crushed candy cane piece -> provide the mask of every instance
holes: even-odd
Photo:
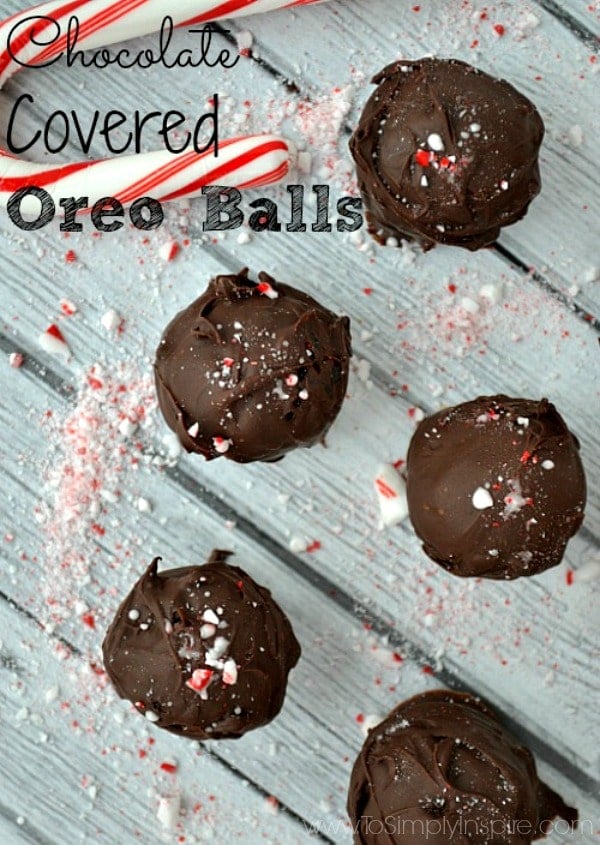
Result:
[[[56,324],[51,324],[38,338],[39,345],[46,353],[58,355],[67,361],[71,358],[71,353],[67,343],[62,333]]]
[[[388,527],[399,524],[408,517],[408,507],[406,491],[406,485],[403,478],[391,464],[382,464],[379,468],[374,482],[379,502],[381,527]]]
[[[235,662],[232,658],[228,658],[225,662],[223,669],[222,679],[224,684],[229,685],[234,685],[237,683],[238,675],[238,670],[237,666]]]
[[[22,353],[18,352],[14,352],[9,355],[9,364],[11,367],[16,369],[21,367],[24,362],[24,357]]]
[[[213,669],[196,669],[192,674],[191,678],[186,681],[186,686],[196,692],[202,692],[207,688],[214,674]]]
[[[225,454],[233,444],[232,440],[218,436],[213,438],[213,443],[215,451],[219,454]]]
[[[493,499],[489,491],[482,487],[478,487],[472,495],[472,505],[478,510],[484,510],[493,507],[494,503]]]
[[[180,250],[179,244],[174,240],[170,240],[163,244],[159,249],[159,257],[165,261],[171,261],[175,259]]]
[[[114,309],[110,309],[104,313],[100,319],[101,324],[106,331],[116,331],[122,323],[122,318]]]
[[[175,830],[179,819],[181,804],[181,796],[176,792],[175,794],[160,797],[157,812],[157,819],[165,830]]]
[[[257,289],[261,294],[266,296],[270,299],[277,299],[279,296],[278,292],[272,287],[272,285],[266,282],[262,282],[257,285]]]

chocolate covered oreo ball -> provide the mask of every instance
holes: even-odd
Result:
[[[415,61],[402,60],[389,65],[372,79],[378,87],[369,100],[350,143],[371,234],[381,243],[416,240],[426,249],[440,243],[476,250],[494,243],[503,227],[521,219],[540,188],[538,153],[544,134],[544,124],[534,105],[506,81],[494,78],[461,61],[426,58]]]
[[[120,697],[131,701],[148,720],[174,733],[197,740],[240,737],[248,731],[268,723],[279,713],[284,700],[288,674],[300,658],[300,648],[289,621],[268,591],[242,570],[226,563],[229,552],[214,551],[206,565],[180,568],[158,573],[156,558],[121,605],[103,643],[104,666]]]
[[[496,395],[477,399],[439,412],[421,422],[413,435],[407,455],[407,497],[411,521],[427,555],[454,575],[507,579],[536,574],[560,563],[567,543],[582,524],[586,499],[586,484],[577,441],[554,406],[545,399],[538,401]]]
[[[348,810],[355,833],[355,845],[527,845],[549,832],[550,823],[557,815],[573,824],[579,816],[555,792],[539,780],[532,754],[516,741],[487,706],[471,696],[447,691],[431,691],[406,701],[389,714],[387,718],[370,732],[353,769],[348,800]]]
[[[346,394],[351,346],[348,318],[335,315],[306,294],[260,273],[258,283],[251,282],[245,269],[238,275],[221,275],[211,281],[207,290],[168,324],[156,353],[155,376],[159,403],[167,424],[176,432],[186,451],[200,453],[208,460],[223,456],[238,462],[275,461],[294,448],[311,446],[322,440],[338,414]]]

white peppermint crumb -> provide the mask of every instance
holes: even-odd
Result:
[[[471,123],[469,127],[470,132],[472,133],[476,133],[480,132],[481,128],[480,124],[476,123]]]
[[[167,830],[172,830],[176,827],[179,817],[181,805],[181,796],[178,793],[167,796],[160,797],[157,812],[157,818],[161,825]]]
[[[298,536],[293,536],[290,540],[289,545],[289,549],[294,553],[301,553],[306,551],[308,544],[306,540]]]
[[[392,464],[382,464],[378,469],[374,482],[380,510],[380,528],[386,528],[399,524],[408,517],[408,507],[405,481]]]
[[[49,703],[57,699],[59,694],[59,690],[56,686],[48,689],[46,692],[44,697],[46,702]]]
[[[549,460],[544,460],[542,463],[542,468],[545,470],[551,470],[555,468],[555,465],[553,461]]]
[[[382,715],[370,714],[365,716],[363,721],[360,726],[361,733],[366,737],[370,731],[374,729],[383,719]]]
[[[102,316],[100,320],[101,324],[106,331],[116,331],[121,323],[122,319],[118,312],[113,309],[108,309]]]
[[[568,138],[569,142],[573,147],[577,148],[581,146],[583,142],[583,131],[581,126],[577,125],[574,125],[569,128],[568,133]]]
[[[272,815],[277,815],[279,811],[279,803],[274,796],[268,796],[264,802],[264,807],[266,812]]]
[[[159,721],[159,717],[158,714],[151,710],[147,710],[145,713],[145,718],[150,722],[155,723]]]
[[[137,621],[140,617],[140,612],[136,609],[131,609],[128,613],[128,619],[131,621]]]
[[[137,423],[133,422],[128,418],[126,416],[119,424],[119,431],[123,436],[128,437],[132,435],[138,428]]]
[[[21,815],[17,817],[16,820],[17,825],[22,826],[25,824],[25,818]]]
[[[431,150],[436,152],[440,152],[445,149],[443,140],[441,136],[437,133],[430,133],[427,138],[427,144]]]
[[[190,437],[194,438],[198,435],[199,431],[199,425],[196,421],[194,424],[187,429],[187,433],[188,433]]]
[[[473,315],[479,312],[479,304],[469,297],[462,297],[460,304],[462,309],[466,312]]]
[[[519,416],[518,418],[517,416],[517,421],[518,425],[528,428],[529,426],[529,419],[526,417]]]
[[[574,571],[573,576],[575,583],[587,583],[600,579],[600,554],[597,554],[583,563],[579,568]]]
[[[253,40],[253,36],[251,32],[246,30],[236,33],[236,38],[238,49],[240,53],[246,52],[250,50],[252,46]]]
[[[247,232],[242,232],[238,235],[237,239],[237,243],[240,245],[245,245],[249,243],[250,243],[251,239],[250,234]]]
[[[495,284],[490,283],[482,286],[479,291],[479,295],[483,298],[487,300],[492,304],[497,304],[503,299],[503,287],[501,283]]]
[[[150,501],[143,497],[139,497],[136,502],[136,506],[139,512],[148,513],[152,511],[152,505]]]
[[[600,280],[600,266],[592,266],[585,271],[583,275],[583,283],[588,284],[593,283]]]
[[[484,510],[493,507],[494,503],[493,499],[489,491],[482,487],[478,487],[472,495],[472,505],[478,510]]]
[[[162,444],[166,451],[168,459],[174,461],[180,456],[182,449],[179,439],[174,432],[170,432],[162,437]]]

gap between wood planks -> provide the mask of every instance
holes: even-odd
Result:
[[[335,604],[355,622],[368,622],[377,634],[386,637],[394,648],[403,651],[419,665],[431,664],[431,658],[411,639],[402,635],[382,618],[360,607],[350,593],[342,589],[327,577],[313,569],[287,548],[233,508],[186,472],[175,467],[165,469],[165,476],[172,483],[225,520],[235,522],[242,534],[267,550],[272,556]],[[563,774],[585,795],[594,799],[597,785],[594,779],[554,748],[504,712],[499,710],[510,729],[538,757],[550,766]],[[66,381],[55,371],[42,363],[28,351],[23,368],[51,388],[61,398],[71,402],[73,394]],[[461,689],[477,695],[478,691],[465,684],[455,672],[445,668],[434,670],[434,676],[443,684],[455,689]],[[42,628],[35,616],[0,591],[0,600],[6,601]],[[5,352],[17,351],[16,343],[0,332],[0,349]],[[60,637],[55,637],[81,657],[85,657],[78,648]],[[286,805],[282,805],[282,809],[301,822],[302,818]],[[252,785],[266,795],[259,785],[251,781]],[[219,757],[222,763],[229,767],[230,763]],[[325,836],[322,841],[331,842]]]
[[[508,249],[500,242],[496,242],[489,248],[505,263],[527,276],[531,277],[539,286],[572,311],[580,318],[600,332],[600,316],[595,316],[567,296],[541,273],[531,267],[517,255]],[[560,9],[554,0],[535,0],[539,5],[555,18],[580,40],[597,51],[599,50],[599,38],[578,22],[569,14]],[[287,92],[296,96],[300,96],[310,102],[311,98],[304,87],[293,79],[289,79],[286,74],[266,59],[257,56],[250,50],[248,57],[258,66],[285,88]],[[224,27],[217,23],[212,23],[213,28],[230,44],[237,47],[237,40],[231,29]],[[346,123],[343,127],[344,134],[348,139],[353,133],[353,127]]]
[[[48,634],[44,626],[31,611],[17,602],[0,589],[0,601],[4,602],[39,628],[50,639],[62,645],[78,658],[82,660],[87,660],[86,655],[79,647],[62,636],[54,632]],[[210,745],[203,742],[198,742],[207,756],[216,761],[229,771],[247,783],[256,794],[265,799],[271,797],[271,793],[264,789],[261,785],[251,778],[241,769],[233,764],[225,757],[216,752]],[[306,830],[310,822],[277,797],[279,809],[290,819]],[[320,832],[314,831],[315,840],[333,845],[335,841]],[[7,820],[11,819],[13,814],[8,812],[4,806],[0,803],[0,815],[4,816]],[[60,381],[60,376],[55,377]],[[64,397],[65,393],[60,394]]]

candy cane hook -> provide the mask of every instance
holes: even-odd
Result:
[[[162,151],[51,166],[23,161],[0,148],[0,206],[5,207],[10,196],[21,188],[36,185],[48,192],[55,201],[62,197],[87,195],[91,203],[105,196],[116,197],[124,206],[148,194],[161,201],[197,196],[205,185],[216,184],[241,188],[257,187],[278,182],[286,176],[294,160],[294,148],[290,141],[276,135],[258,135],[220,141],[218,158],[211,150],[200,154],[194,151],[178,154]],[[206,23],[224,17],[233,17],[315,3],[321,0],[179,0],[176,4],[158,0],[51,0],[12,16],[0,23],[0,87],[23,65],[34,66],[46,63],[66,50],[68,21],[75,15],[79,23],[77,49],[96,49],[159,30],[166,15],[170,16],[176,26],[190,26]],[[23,202],[23,212],[28,213],[28,203]]]

